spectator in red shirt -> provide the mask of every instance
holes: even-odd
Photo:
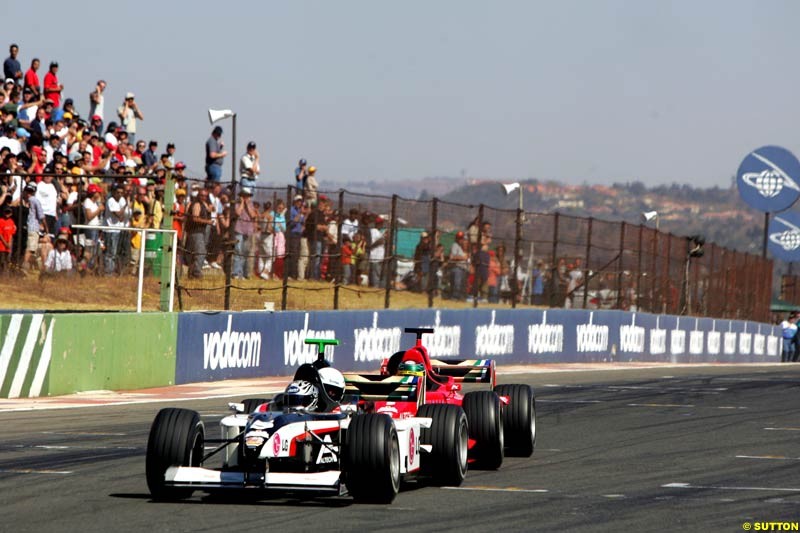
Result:
[[[54,108],[58,108],[60,105],[60,100],[63,89],[63,85],[59,84],[57,74],[59,67],[58,62],[50,62],[49,72],[44,76],[44,95],[46,99],[52,100]]]
[[[342,278],[341,282],[344,286],[350,284],[352,280],[352,272],[353,254],[354,252],[350,237],[346,234],[342,234],[341,258],[342,270]]]
[[[34,95],[34,99],[38,100],[41,94],[41,84],[37,72],[40,66],[40,61],[38,58],[34,58],[31,63],[31,65],[24,77],[24,89],[30,89]]]
[[[16,233],[16,226],[12,218],[12,208],[9,204],[3,207],[2,216],[0,219],[0,274],[4,273],[10,265],[13,238]]]

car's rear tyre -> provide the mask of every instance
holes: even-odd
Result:
[[[421,464],[422,473],[429,477],[430,481],[434,484],[444,486],[460,486],[464,479],[467,471],[468,437],[468,426],[466,416],[462,408],[456,405],[442,404],[425,404],[418,409],[417,417],[432,418],[432,424],[430,428],[422,428],[420,439],[422,445],[429,445],[433,448],[430,453],[422,453]]]
[[[188,498],[193,494],[193,489],[169,487],[165,482],[165,472],[171,466],[200,466],[204,452],[204,426],[198,413],[191,410],[175,408],[165,408],[158,413],[152,424],[148,440],[146,456],[146,477],[149,490],[154,500],[176,500]]]
[[[475,447],[470,451],[477,467],[487,469],[497,469],[502,465],[504,454],[504,443],[502,405],[498,395],[492,391],[476,391],[468,393],[464,396],[462,406],[467,416],[470,438],[475,439]]]
[[[260,404],[268,403],[269,400],[262,398],[248,398],[241,401],[244,406],[244,413],[249,414],[253,413]]]
[[[530,457],[534,453],[536,438],[536,424],[535,397],[533,389],[529,385],[515,384],[495,386],[495,391],[498,395],[508,397],[510,401],[503,411],[504,433],[507,450],[511,456]]]
[[[357,502],[387,504],[392,502],[399,491],[400,485],[400,456],[397,432],[393,422],[389,416],[381,414],[364,414],[353,417],[346,431],[346,439],[342,458],[345,481],[348,490]]]

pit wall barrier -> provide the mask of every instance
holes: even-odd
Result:
[[[162,386],[174,384],[175,372],[178,318],[176,314],[162,313],[142,314],[126,313],[38,314],[34,313],[0,314],[0,397],[7,398],[63,395],[88,390],[120,390]]]
[[[518,363],[643,362],[703,363],[716,362],[779,362],[782,345],[780,327],[755,322],[610,311],[556,310],[404,310],[304,312],[182,313],[178,318],[177,356],[175,380],[178,384],[238,378],[291,375],[300,364],[313,361],[316,357],[315,348],[303,343],[306,337],[338,338],[341,345],[326,349],[326,356],[335,367],[344,371],[377,371],[381,359],[413,345],[415,336],[403,332],[405,327],[434,327],[436,332],[422,339],[433,357],[494,358],[499,365]]]

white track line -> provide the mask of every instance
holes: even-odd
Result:
[[[675,408],[692,408],[696,406],[689,404],[669,404],[647,403],[630,403],[626,406],[633,407],[653,407],[658,408],[662,407]]]
[[[0,474],[31,474],[54,475],[66,475],[73,474],[73,471],[66,471],[44,470],[22,469],[0,469]]]
[[[693,485],[689,483],[674,482],[672,483],[661,485],[662,488],[686,489],[705,490],[711,489],[716,490],[752,491],[794,492],[800,492],[800,488],[768,487],[736,486],[713,486]]]
[[[550,491],[546,489],[524,489],[513,487],[441,487],[442,489],[449,490],[474,491],[491,492],[507,492],[530,493],[547,493]]]
[[[767,455],[762,456],[740,455],[736,455],[735,458],[746,459],[771,460],[776,460],[795,461],[800,460],[800,457],[773,456]]]
[[[765,427],[764,430],[771,431],[800,431],[800,428],[796,427]]]

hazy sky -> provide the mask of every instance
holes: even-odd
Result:
[[[232,108],[238,113],[239,155],[248,139],[257,141],[261,152],[264,183],[287,184],[301,155],[318,167],[320,181],[339,179],[414,179],[432,176],[557,179],[573,183],[605,183],[638,179],[649,185],[668,182],[726,186],[747,152],[764,144],[780,144],[799,154],[800,80],[798,33],[800,2],[791,0],[581,1],[362,1],[154,2],[79,2],[66,9],[64,2],[10,2],[3,6],[5,21],[5,43],[18,42],[24,71],[34,55],[42,59],[41,79],[50,60],[58,60],[65,97],[73,97],[81,114],[88,113],[88,95],[98,77],[108,80],[106,115],[120,103],[125,91],[134,91],[145,117],[138,136],[176,141],[179,155],[195,171],[202,172],[204,143],[210,131],[207,107]],[[45,19],[39,27],[31,15],[34,6]],[[226,120],[224,138],[230,146],[231,122]]]

